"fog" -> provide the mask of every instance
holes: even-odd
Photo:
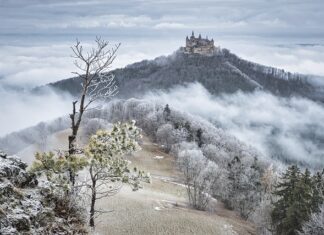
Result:
[[[168,103],[171,108],[177,109],[207,118],[217,126],[222,128],[242,141],[257,148],[260,152],[269,157],[276,159],[280,159],[287,163],[298,162],[302,164],[310,164],[314,166],[318,166],[323,165],[324,150],[321,145],[324,140],[324,110],[323,106],[307,99],[299,98],[279,98],[267,93],[260,91],[254,93],[246,94],[241,92],[231,95],[225,95],[217,97],[211,95],[202,85],[197,83],[182,87],[176,87],[167,92],[148,93],[145,98],[164,104]]]
[[[0,130],[0,136],[34,125],[42,121],[47,121],[51,120],[60,116],[66,115],[70,112],[71,108],[71,98],[67,95],[58,95],[49,89],[43,94],[38,94],[38,95],[27,92],[20,91],[8,89],[0,89],[0,105],[1,109],[0,122],[1,123]]]
[[[323,162],[324,148],[322,144],[324,140],[324,106],[304,98],[280,98],[265,92],[259,91],[252,93],[244,93],[240,92],[218,96],[213,96],[201,85],[196,83],[185,86],[178,86],[166,91],[149,92],[142,98],[164,105],[169,103],[171,110],[178,110],[203,117],[245,143],[254,147],[266,157],[277,160],[281,163],[297,163],[302,166],[309,166],[316,169],[324,166]],[[27,92],[7,92],[0,89],[2,113],[0,122],[7,124],[1,126],[0,133],[1,135],[30,126],[42,121],[48,121],[60,116],[65,116],[70,112],[71,100],[70,96],[60,96],[49,90],[46,94],[40,95],[31,94]]]

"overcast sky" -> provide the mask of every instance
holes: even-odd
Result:
[[[132,62],[161,55],[168,55],[185,43],[183,38],[192,31],[215,38],[216,44],[229,49],[241,56],[257,62],[279,67],[295,72],[324,75],[324,58],[323,54],[324,28],[322,24],[324,20],[324,0],[223,0],[203,1],[179,0],[175,1],[149,0],[128,1],[92,0],[63,0],[0,0],[0,78],[3,84],[27,86],[33,86],[68,77],[73,69],[69,47],[76,38],[89,42],[94,39],[95,35],[100,35],[113,43],[123,42],[115,67],[120,67]]]
[[[14,96],[8,87],[14,86],[29,88],[69,77],[74,69],[69,48],[77,37],[85,43],[91,43],[97,34],[114,43],[122,42],[114,67],[121,67],[133,62],[145,59],[151,59],[157,56],[170,54],[184,44],[185,36],[194,31],[215,39],[215,44],[228,49],[246,59],[267,65],[278,67],[293,72],[324,75],[324,0],[215,0],[203,1],[179,0],[175,1],[157,0],[118,0],[111,1],[97,0],[0,0],[0,94],[3,98],[9,91],[11,100]],[[9,98],[0,100],[0,107],[8,106],[3,102]],[[39,120],[47,119],[44,115],[40,115]],[[8,111],[13,106],[9,104]]]
[[[202,30],[216,36],[225,34],[236,35],[302,37],[322,37],[324,33],[321,23],[324,19],[323,12],[323,0],[227,0],[200,1],[185,0],[169,1],[153,0],[128,1],[80,0],[63,1],[59,0],[52,1],[46,0],[1,0],[1,31],[5,33],[29,33],[54,34],[58,33],[69,34],[82,33],[91,34],[95,32],[100,34],[104,31],[110,31],[112,36],[118,39],[123,36],[137,37],[161,36],[165,33],[174,33],[179,36],[193,29]]]

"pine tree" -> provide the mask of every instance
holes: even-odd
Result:
[[[166,104],[166,105],[163,112],[163,116],[166,122],[169,122],[170,121],[171,109],[170,109],[168,104]]]
[[[313,187],[312,178],[309,170],[306,168],[305,173],[301,173],[299,168],[296,166],[292,166],[287,169],[286,173],[282,176],[281,181],[276,187],[274,194],[279,197],[279,200],[273,203],[274,208],[271,214],[273,224],[276,230],[276,234],[283,235],[296,235],[301,229],[304,222],[309,220],[312,210],[311,206],[313,198]]]
[[[187,139],[188,142],[194,141],[192,140],[194,139],[193,134],[191,128],[190,122],[186,121],[184,127],[186,130],[188,134]]]
[[[319,209],[320,205],[324,203],[324,170],[322,173],[318,172],[312,177],[313,191],[312,206],[311,204],[312,210],[315,213],[319,212]]]
[[[201,128],[200,127],[197,131],[196,135],[197,139],[197,143],[199,147],[202,147],[203,144],[202,137],[203,132]]]
[[[275,228],[277,234],[288,234],[287,228],[293,222],[286,219],[287,217],[293,213],[291,206],[294,200],[294,192],[297,186],[301,174],[299,168],[294,165],[288,168],[281,178],[281,182],[275,187],[274,195],[278,196],[279,200],[273,203],[274,208],[271,214],[272,221]]]
[[[300,180],[299,180],[293,193],[292,203],[288,211],[288,215],[286,219],[287,223],[287,228],[288,234],[294,234],[298,231],[301,231],[304,222],[309,220],[311,214],[312,192],[313,187],[310,172],[307,168],[304,174],[302,174]]]

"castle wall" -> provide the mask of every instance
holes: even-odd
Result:
[[[199,38],[195,38],[193,34],[190,38],[190,40],[187,36],[186,41],[186,45],[183,49],[185,53],[191,53],[206,54],[210,54],[214,53],[215,49],[214,42],[213,40],[203,39],[199,36]]]

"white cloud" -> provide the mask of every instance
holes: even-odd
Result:
[[[0,59],[0,70],[0,85],[10,85],[23,87],[27,88],[41,85],[69,77],[73,68],[72,60],[69,53],[69,46],[65,44],[58,45],[38,46],[0,46]]]
[[[274,151],[275,146],[281,150],[288,160],[299,160],[317,167],[323,166],[323,159],[324,148],[319,143],[324,140],[324,107],[321,105],[306,99],[298,98],[279,98],[267,93],[261,92],[246,94],[240,92],[230,95],[224,95],[220,97],[212,96],[201,84],[191,84],[185,87],[177,87],[172,89],[168,92],[150,93],[145,96],[145,99],[154,100],[164,105],[169,104],[171,108],[191,113],[206,118],[235,136],[239,139],[248,144],[255,147],[266,156],[271,157]]]
[[[69,42],[51,42],[41,45],[37,45],[33,44],[29,45],[9,46],[0,46],[0,87],[4,85],[18,86],[25,88],[29,88],[42,85],[59,80],[68,78],[73,76],[72,72],[76,70],[71,57],[71,51],[70,47],[76,42],[72,40]],[[121,42],[122,44],[117,54],[117,57],[112,68],[118,68],[123,67],[131,63],[137,62],[146,59],[153,59],[158,56],[170,54],[179,47],[180,43],[179,41],[173,41],[167,44],[167,46],[163,40],[157,40],[145,41],[137,39],[123,39]],[[93,46],[93,38],[91,38],[92,41],[88,40],[82,41],[85,49]],[[112,41],[111,44],[118,43],[118,41]]]
[[[162,23],[159,23],[154,26],[154,28],[159,29],[186,29],[189,27],[181,23],[165,22]]]
[[[230,49],[234,53],[245,59],[265,65],[283,69],[290,72],[318,75],[324,76],[324,45],[311,45],[312,41],[310,41],[310,45],[299,45],[298,40],[294,42],[281,44],[282,40],[273,40],[270,42],[266,40],[259,40],[252,39],[244,41],[243,40],[239,41],[225,40],[217,41],[216,37],[216,43],[219,43],[223,47]]]
[[[82,28],[86,29],[97,28],[126,28],[143,27],[147,27],[152,24],[153,20],[149,17],[145,15],[132,16],[120,14],[112,14],[110,15],[86,16],[69,17],[68,21],[51,22],[47,22],[41,23],[35,22],[35,27],[46,28],[56,28],[60,29],[61,28],[65,29],[74,28]]]
[[[39,95],[35,95],[28,92],[24,92],[9,90],[11,91],[0,89],[0,97],[1,95],[0,104],[1,109],[0,122],[1,123],[0,130],[0,136],[4,135],[8,133],[22,129],[36,124],[42,121],[48,121],[64,115],[68,114],[71,108],[71,104],[70,100],[73,100],[68,96],[60,96],[49,90],[45,94]]]

